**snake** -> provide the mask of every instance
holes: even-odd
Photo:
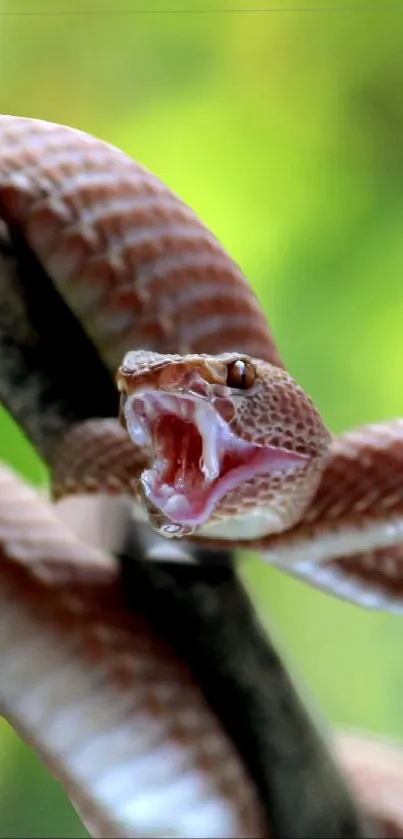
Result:
[[[62,436],[48,429],[42,448],[52,467],[54,498],[69,494],[104,491],[129,495],[153,527],[164,536],[196,538],[204,544],[253,547],[274,564],[325,589],[369,607],[399,609],[402,530],[401,464],[403,455],[403,423],[400,419],[367,425],[335,437],[327,429],[312,400],[284,368],[262,308],[242,272],[191,209],[153,175],[116,148],[74,129],[34,120],[3,116],[0,121],[1,152],[0,215],[13,235],[22,238],[54,281],[55,292],[67,305],[96,347],[105,367],[114,373],[121,396],[120,418],[98,416],[95,396],[90,419],[73,425]],[[70,346],[61,348],[52,362],[56,375],[71,378],[90,395],[100,386],[92,371],[79,371],[79,347],[73,333]]]
[[[223,551],[252,546],[267,561],[326,590],[368,607],[398,610],[402,531],[402,503],[399,478],[403,444],[403,422],[399,420],[364,426],[334,438],[311,399],[283,366],[261,305],[243,273],[193,211],[149,171],[109,144],[70,127],[22,117],[0,116],[0,228],[3,258],[11,260],[3,291],[0,397],[49,466],[53,501],[86,494],[122,496],[130,502],[133,519],[149,524],[158,540],[193,547],[214,561]],[[71,539],[32,499],[28,500],[11,475],[4,473],[3,554],[30,587],[40,585],[54,574],[63,584],[74,566],[79,578],[112,590],[117,583],[106,557]],[[29,526],[56,528],[51,551],[30,569],[30,537],[23,525],[26,505]],[[235,826],[224,819],[211,835],[260,835],[263,829],[251,815],[245,829],[244,813],[258,812],[249,789],[249,811],[243,810]],[[80,612],[80,597],[55,588],[64,610]],[[105,638],[99,628],[98,642],[111,647],[117,626]],[[23,493],[14,518],[6,501]],[[141,832],[141,813],[135,812],[136,831]],[[13,632],[21,619],[11,610]],[[18,252],[17,272],[11,256]],[[102,835],[108,835],[108,817]]]

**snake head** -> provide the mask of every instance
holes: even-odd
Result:
[[[285,370],[235,351],[218,355],[163,355],[141,350],[127,353],[117,373],[117,384],[121,394],[121,420],[134,444],[149,452],[149,461],[139,478],[139,496],[146,507],[151,525],[165,536],[180,537],[192,534],[221,539],[257,538],[286,529],[299,519],[315,491],[331,438],[311,400]]]

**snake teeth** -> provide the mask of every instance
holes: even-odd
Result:
[[[140,447],[144,447],[147,446],[150,440],[150,434],[145,421],[149,416],[146,404],[142,403],[142,409],[141,413],[133,410],[133,405],[132,401],[128,399],[125,404],[124,409],[124,413],[127,430],[131,438],[136,445]]]
[[[218,425],[216,415],[212,416],[208,405],[204,402],[187,398],[183,398],[160,392],[155,394],[153,401],[147,403],[147,417],[152,420],[160,407],[188,422],[194,422],[201,438],[203,451],[200,466],[201,471],[207,480],[212,481],[219,477],[220,471],[220,461],[218,444],[220,429]]]
[[[209,411],[204,404],[197,404],[195,407],[195,420],[202,442],[203,451],[202,460],[200,467],[205,478],[211,481],[219,477],[220,471],[220,462],[218,446],[219,428],[216,417],[209,417]]]
[[[210,407],[204,402],[187,398],[179,398],[163,392],[153,391],[150,399],[142,398],[127,400],[124,410],[127,429],[135,444],[143,447],[149,445],[151,436],[150,429],[154,420],[162,410],[168,413],[176,415],[186,422],[193,422],[196,426],[202,442],[202,456],[200,460],[200,469],[206,480],[212,481],[218,478],[220,474],[220,462],[219,445],[221,426],[219,419],[216,415],[212,416]]]

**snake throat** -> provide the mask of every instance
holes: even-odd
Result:
[[[259,475],[280,475],[306,466],[307,455],[271,445],[259,445],[244,441],[235,435],[225,420],[207,399],[158,390],[144,390],[126,398],[123,411],[127,431],[134,443],[152,452],[151,465],[142,472],[140,481],[144,499],[163,514],[167,522],[192,529],[197,528],[208,522],[217,504],[228,492],[237,488]]]

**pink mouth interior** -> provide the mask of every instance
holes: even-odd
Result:
[[[147,499],[164,514],[167,519],[177,525],[196,527],[207,522],[219,500],[230,491],[261,474],[279,474],[300,468],[307,459],[307,455],[271,446],[260,446],[243,441],[233,434],[225,421],[206,400],[160,391],[145,391],[128,398],[125,407],[125,414],[128,433],[138,446],[151,445],[154,455],[154,461],[152,467],[143,471],[141,479],[144,493]]]

